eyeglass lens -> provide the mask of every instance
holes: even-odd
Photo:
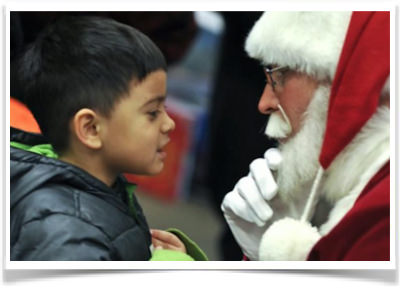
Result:
[[[283,67],[279,67],[271,69],[270,67],[266,67],[265,70],[267,74],[270,81],[271,87],[272,85],[272,90],[275,91],[275,86],[276,88],[277,83],[282,84],[283,71],[288,69],[288,67],[286,66],[281,66]]]

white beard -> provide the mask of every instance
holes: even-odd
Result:
[[[283,198],[291,198],[294,196],[299,196],[300,190],[305,190],[308,194],[320,165],[318,160],[323,140],[326,124],[329,95],[330,95],[330,86],[324,85],[320,85],[316,90],[310,103],[304,115],[304,119],[300,129],[297,134],[290,138],[284,143],[280,144],[279,148],[282,154],[283,160],[277,171],[277,182],[279,191]],[[270,128],[269,132],[274,130],[283,132],[282,127],[285,127],[286,122],[277,114],[270,126],[277,125],[282,128]],[[273,119],[270,117],[269,122]]]

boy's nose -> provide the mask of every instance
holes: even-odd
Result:
[[[259,112],[263,114],[269,114],[273,112],[278,109],[279,100],[273,91],[271,85],[266,84],[266,85],[262,94],[259,100],[258,107]]]
[[[175,128],[175,123],[173,119],[166,113],[166,119],[165,124],[164,122],[161,128],[163,133],[168,133],[174,130]]]

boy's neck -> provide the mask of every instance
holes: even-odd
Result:
[[[84,170],[107,185],[109,188],[113,185],[117,177],[117,173],[113,173],[106,168],[101,158],[97,154],[93,153],[89,155],[85,153],[81,153],[77,154],[70,151],[71,152],[64,153],[60,155],[59,160],[63,161],[78,167]]]

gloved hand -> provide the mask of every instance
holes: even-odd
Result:
[[[233,190],[226,195],[222,203],[221,208],[224,213],[225,218],[237,242],[246,256],[252,260],[258,260],[258,256],[259,244],[263,234],[271,223],[270,219],[273,217],[273,211],[268,202],[276,195],[278,188],[273,176],[272,170],[276,170],[281,162],[281,155],[277,149],[273,148],[266,151],[264,158],[259,158],[253,161],[250,165],[250,171],[249,175],[240,179],[235,186]]]

